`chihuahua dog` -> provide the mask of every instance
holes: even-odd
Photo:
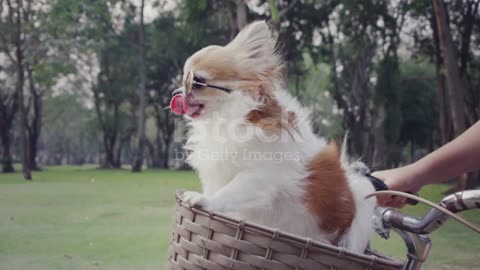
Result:
[[[202,193],[185,192],[182,199],[189,204],[210,210],[223,212],[244,220],[343,247],[356,252],[364,251],[373,232],[372,218],[376,202],[374,198],[364,200],[365,196],[375,190],[369,180],[354,169],[346,156],[344,146],[340,150],[336,143],[317,136],[312,132],[307,112],[287,91],[283,76],[284,64],[276,49],[276,41],[265,22],[259,21],[246,26],[227,46],[209,46],[198,51],[187,60],[184,66],[183,86],[176,90],[170,105],[175,114],[185,115],[189,126],[188,139],[185,147],[188,153],[187,162],[198,171],[202,186]]]

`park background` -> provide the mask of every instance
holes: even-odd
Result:
[[[183,64],[187,57],[202,47],[212,44],[225,45],[244,26],[253,20],[267,20],[279,41],[279,49],[287,63],[286,76],[291,93],[311,111],[313,129],[320,135],[340,139],[349,130],[349,150],[376,170],[394,167],[414,161],[456,137],[480,118],[480,1],[378,0],[267,0],[0,0],[0,150],[1,164],[0,183],[0,269],[162,269],[166,255],[176,189],[199,189],[198,179],[182,158],[186,130],[185,122],[167,109],[172,91],[180,85]],[[433,249],[426,269],[479,269],[480,237],[462,226],[450,222],[433,236]],[[455,190],[479,187],[479,172],[472,172],[443,184],[426,187],[420,194],[434,201]],[[397,237],[387,241],[374,239],[374,248],[403,259],[406,251]],[[426,207],[407,207],[408,213],[423,214]],[[475,223],[480,223],[480,215],[471,212],[464,215]]]

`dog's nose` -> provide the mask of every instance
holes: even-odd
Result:
[[[181,86],[183,87],[180,87],[176,89],[172,92],[172,95],[175,95],[180,93],[184,93],[185,91],[185,87]]]

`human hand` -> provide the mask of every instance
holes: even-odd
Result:
[[[392,190],[400,191],[405,192],[409,192],[414,194],[418,192],[425,183],[422,178],[418,168],[417,168],[415,164],[412,164],[407,166],[388,170],[374,172],[372,175],[380,179],[384,180],[385,184]],[[399,208],[403,207],[407,199],[403,197],[399,196],[386,195],[382,195],[377,197],[378,204],[384,206]]]

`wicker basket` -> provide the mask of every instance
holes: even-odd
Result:
[[[168,253],[167,270],[199,270],[203,269],[214,270],[227,269],[250,270],[264,269],[269,270],[283,270],[360,269],[396,270],[403,269],[404,264],[399,261],[393,260],[371,251],[366,254],[356,254],[341,248],[299,237],[261,226],[237,220],[218,213],[209,212],[196,208],[190,208],[180,201],[177,192],[177,202],[172,235]]]

